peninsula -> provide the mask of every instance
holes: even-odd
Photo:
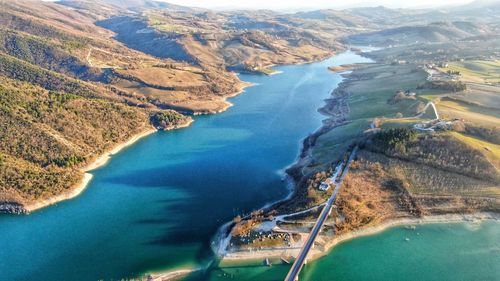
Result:
[[[440,53],[441,45],[434,42],[425,44],[410,44],[395,48],[380,44],[380,50],[361,53],[375,61],[369,64],[329,67],[332,71],[345,72],[345,80],[332,92],[332,96],[319,111],[327,117],[323,122],[323,126],[304,140],[299,160],[286,171],[296,187],[287,199],[243,217],[237,216],[228,228],[221,233],[219,252],[225,263],[235,260],[272,258],[290,261],[297,256],[315,221],[334,189],[329,178],[337,172],[335,168],[355,145],[360,148],[337,198],[335,204],[318,237],[308,259],[325,255],[338,242],[358,236],[373,233],[394,225],[488,219],[499,220],[500,200],[500,170],[498,105],[500,90],[497,77],[500,66],[494,51],[474,45],[474,41],[444,39],[442,44],[453,46],[455,53]],[[374,35],[382,36],[388,32],[371,33],[345,37],[345,41],[357,45],[370,43]],[[409,27],[400,31],[405,38],[414,31]],[[498,37],[492,36],[486,45],[498,41]],[[469,54],[470,48],[477,48],[478,55]],[[428,54],[424,59],[418,54],[425,49]],[[444,24],[438,28],[455,28]]]
[[[295,280],[302,271],[316,281],[315,266],[303,267],[308,261],[327,255],[315,264],[338,259],[332,248],[340,242],[396,226],[399,233],[416,229],[416,224],[491,220],[483,233],[468,233],[477,240],[486,241],[464,264],[480,256],[484,280],[492,275],[490,253],[482,255],[500,219],[500,4],[495,1],[477,0],[467,4],[431,9],[368,7],[290,11],[193,8],[154,0],[17,0],[0,2],[0,238],[0,271],[7,280],[143,280],[223,280],[227,279],[258,280]],[[444,244],[430,234],[426,241],[398,237],[400,242],[416,250],[429,241]],[[259,264],[240,271],[258,273],[238,277],[240,263]],[[446,257],[448,273],[462,266]],[[390,247],[408,250],[392,240]],[[469,250],[478,246],[465,238]],[[437,251],[424,257],[442,258]]]

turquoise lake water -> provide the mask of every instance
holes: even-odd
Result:
[[[347,53],[319,63],[285,66],[276,68],[284,73],[272,76],[240,75],[243,80],[257,84],[230,101],[236,105],[222,114],[198,117],[191,127],[168,132],[160,132],[147,137],[120,152],[105,166],[93,172],[94,177],[85,192],[76,198],[36,212],[28,216],[0,216],[0,280],[81,280],[114,279],[133,276],[152,270],[172,269],[192,265],[206,264],[214,258],[209,243],[219,227],[237,214],[249,212],[286,196],[289,191],[281,180],[283,169],[297,158],[302,139],[321,125],[321,117],[317,110],[341,80],[340,76],[327,70],[329,65],[368,61],[352,53]]]
[[[333,280],[344,281],[371,280],[398,281],[402,280],[415,281],[458,281],[496,281],[500,280],[500,223],[492,221],[486,221],[479,223],[440,224],[417,225],[415,230],[404,227],[396,227],[375,235],[357,238],[337,245],[328,255],[306,265],[302,271],[299,280],[306,281],[329,281]],[[270,267],[263,266],[262,262],[251,264],[237,265],[214,269],[205,277],[193,276],[192,280],[205,280],[218,281],[227,280],[248,281],[252,280],[269,281],[282,281],[288,272],[289,266],[277,264]]]
[[[210,243],[218,228],[237,214],[246,213],[288,195],[286,184],[281,181],[283,169],[295,160],[300,148],[300,141],[320,126],[322,117],[316,111],[341,80],[340,76],[327,70],[328,65],[368,61],[352,53],[346,53],[319,63],[278,67],[284,73],[272,76],[240,75],[243,80],[258,84],[230,101],[236,105],[222,114],[197,117],[192,127],[150,135],[115,155],[107,165],[93,172],[94,178],[85,191],[78,197],[38,211],[28,216],[0,216],[0,280],[109,280],[137,276],[149,271],[172,270],[188,266],[206,265],[214,259]],[[401,278],[405,274],[415,274],[400,266],[392,251],[402,251],[419,239],[404,243],[396,235],[394,246],[390,240],[392,230],[379,236],[357,239],[336,248],[331,255],[308,265],[303,274],[308,280],[347,280],[363,280],[383,276],[383,280],[445,280],[431,278],[435,259],[444,258],[455,251],[454,244],[470,240],[469,248],[480,252],[466,251],[470,255],[459,263],[450,264],[447,272],[451,276],[465,264],[485,265],[483,277],[489,277],[498,264],[498,241],[488,240],[490,229],[498,237],[499,224],[494,224],[489,228],[478,227],[473,237],[466,239],[468,231],[442,226],[429,226],[429,234],[421,235],[432,239],[413,250],[424,262],[417,269],[420,275]],[[282,280],[288,268],[284,266],[265,267],[257,264],[222,269],[215,266],[201,275],[189,276],[190,280],[224,280],[228,275],[235,280]],[[422,256],[426,245],[434,245],[434,232],[443,234],[442,239],[451,242],[443,246],[441,254],[432,257]],[[359,270],[362,260],[375,269],[386,268],[377,273]],[[413,254],[406,251],[398,253],[409,257]],[[482,278],[457,280],[495,280]],[[405,230],[396,229],[394,235]],[[478,266],[471,268],[471,275]]]

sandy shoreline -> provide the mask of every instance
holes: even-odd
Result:
[[[135,135],[127,141],[116,145],[116,146],[102,154],[95,160],[84,167],[80,169],[84,174],[80,182],[75,185],[65,192],[56,196],[31,203],[22,205],[22,207],[26,213],[29,213],[42,208],[67,200],[74,198],[83,192],[93,177],[93,175],[89,172],[103,166],[108,162],[112,155],[116,154],[126,147],[131,145],[140,139],[153,133],[157,132],[157,129],[151,127]],[[254,85],[252,83],[242,82],[238,86],[238,91],[230,95],[224,97],[227,104],[224,108],[216,112],[211,112],[208,114],[215,114],[223,112],[233,105],[233,104],[227,101],[227,99],[234,97],[244,92],[245,88],[252,86]],[[166,128],[165,130],[170,130],[182,128],[190,126],[195,120],[189,117],[186,123]]]
[[[366,227],[343,234],[336,237],[326,243],[323,250],[318,249],[318,247],[314,248],[309,254],[308,259],[310,261],[317,259],[328,254],[340,243],[353,239],[366,236],[374,235],[394,227],[428,224],[442,224],[453,223],[478,222],[488,220],[500,221],[500,214],[496,213],[488,213],[467,214],[455,214],[437,215],[420,218],[401,218],[385,221],[377,225]],[[279,249],[270,249],[227,253],[223,258],[221,262],[249,262],[258,260],[262,260],[266,258],[276,258],[294,256],[298,254],[300,248],[295,248],[285,249],[281,248]]]
[[[167,281],[176,280],[182,277],[184,277],[194,272],[201,270],[201,268],[193,268],[191,269],[182,269],[171,271],[160,273],[153,273],[149,274],[148,279],[148,281]]]
[[[77,184],[65,192],[56,196],[38,201],[33,203],[27,204],[23,206],[28,213],[57,203],[62,201],[71,199],[81,194],[85,189],[87,187],[93,176],[93,175],[88,172],[104,165],[108,162],[112,155],[117,153],[124,148],[134,143],[140,139],[157,131],[157,130],[153,128],[148,129],[135,135],[127,141],[123,143],[118,144],[113,148],[104,153],[91,163],[81,169],[84,174],[82,180]]]

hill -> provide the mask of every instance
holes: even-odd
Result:
[[[59,4],[79,9],[80,10],[91,10],[99,14],[103,13],[102,9],[107,8],[113,15],[122,14],[128,12],[139,12],[145,9],[159,9],[175,11],[190,12],[198,12],[205,11],[204,9],[194,8],[172,4],[162,1],[140,0],[67,0],[60,0]]]
[[[333,37],[321,37],[327,35],[313,33],[303,28],[290,25],[277,15],[259,15],[247,12],[238,13],[200,13],[166,12],[162,10],[147,10],[139,16],[114,17],[97,23],[101,26],[107,28],[117,33],[116,39],[126,44],[130,47],[158,57],[185,61],[205,68],[209,67],[243,71],[261,71],[275,64],[286,64],[312,61],[324,58],[332,54],[335,48],[341,48],[335,42]],[[167,48],[157,48],[161,45]]]
[[[440,43],[452,41],[456,41],[475,36],[486,35],[493,33],[488,27],[470,22],[458,21],[454,22],[437,22],[425,25],[407,26],[392,28],[374,32],[364,33],[348,36],[346,41],[352,44],[381,46],[408,45],[420,43]]]
[[[146,61],[150,64],[166,64],[156,59],[129,49],[115,41],[109,40],[110,32],[96,27],[93,23],[97,18],[57,4],[34,1],[1,2],[0,19],[2,26],[0,30],[0,115],[2,131],[0,138],[0,211],[23,212],[30,205],[64,194],[71,193],[83,181],[85,168],[105,152],[141,133],[157,128],[171,128],[189,123],[190,118],[158,106],[144,95],[120,88],[116,81],[120,79],[114,71],[124,67],[145,67],[140,61]]]
[[[231,105],[225,100],[240,92],[245,85],[232,70],[268,73],[271,65],[308,62],[322,59],[343,47],[334,40],[338,35],[354,32],[339,21],[323,25],[320,20],[304,19],[298,24],[292,23],[299,18],[295,15],[282,15],[271,12],[242,12],[220,13],[151,1],[107,1],[67,0],[52,2],[29,0],[0,2],[0,77],[2,132],[0,150],[2,170],[0,174],[0,210],[12,212],[24,212],[36,203],[74,192],[83,181],[86,167],[107,151],[128,140],[153,128],[168,129],[188,124],[192,118],[182,115],[214,113],[222,111]]]

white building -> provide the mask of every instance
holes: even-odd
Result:
[[[333,184],[333,182],[331,178],[327,178],[324,182],[323,180],[318,187],[318,189],[322,191],[326,191],[330,189],[330,188]]]

